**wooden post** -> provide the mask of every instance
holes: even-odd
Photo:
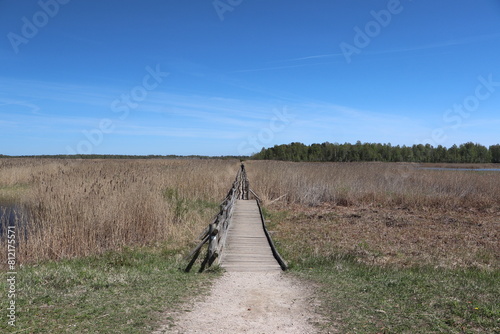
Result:
[[[191,269],[194,263],[198,257],[201,251],[201,247],[199,250],[198,248],[193,257],[186,268],[185,267],[185,272],[189,272]]]
[[[214,244],[215,240],[215,238],[213,235],[214,228],[214,224],[210,224],[209,227],[209,240],[208,253],[208,257],[210,258],[212,254]]]
[[[205,267],[208,262],[208,253],[204,260],[202,264],[201,265],[200,270],[199,268],[199,273],[202,273],[204,271]]]
[[[212,235],[214,234],[214,224],[210,224],[209,227],[209,231],[208,235],[209,239],[209,243],[208,247],[207,254],[203,262],[199,271],[199,272],[203,272],[207,263],[211,263],[211,258],[213,255],[214,248],[216,244],[216,235]]]
[[[237,199],[248,199],[249,193],[249,188],[244,165],[242,164],[233,183],[224,200],[220,205],[219,213],[214,218],[213,223],[208,226],[200,235],[199,238],[203,238],[202,242],[185,258],[187,259],[193,256],[193,257],[185,270],[187,272],[191,269],[199,254],[204,243],[208,242],[208,247],[206,255],[201,265],[199,272],[203,272],[208,264],[209,268],[217,258],[220,262],[219,256],[222,252],[227,235],[227,233],[234,208],[234,205]]]
[[[202,246],[209,240],[209,235],[206,235],[202,241],[186,258],[187,259],[191,257],[192,256],[193,257],[188,265],[185,270],[185,272],[189,272],[191,269],[194,263],[198,257],[201,251]]]

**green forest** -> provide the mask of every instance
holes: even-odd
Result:
[[[362,143],[359,141],[355,144],[345,143],[343,144],[326,142],[321,144],[317,144],[307,145],[295,142],[288,144],[279,145],[269,148],[264,148],[258,153],[252,156],[253,159],[266,160],[304,161],[323,162],[350,162],[365,161],[398,162],[439,163],[500,163],[500,144],[494,145],[488,147],[475,143],[470,142],[459,145],[454,145],[448,148],[440,145],[435,147],[429,144],[425,145],[421,144],[410,146],[393,146],[389,143],[385,144],[375,143]]]

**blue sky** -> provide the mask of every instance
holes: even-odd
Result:
[[[245,155],[276,144],[295,142],[375,142],[410,145],[421,143],[449,146],[471,141],[489,145],[500,143],[500,0],[364,0],[321,0],[315,1],[273,0],[102,0],[0,0],[0,154],[17,155],[82,153],[115,154]]]

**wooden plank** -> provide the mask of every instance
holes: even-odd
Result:
[[[226,197],[220,206],[220,210],[213,222],[203,232],[200,236],[203,240],[191,253],[188,258],[194,255],[186,271],[190,269],[201,251],[201,246],[208,241],[209,243],[206,256],[200,268],[200,272],[204,270],[206,265],[210,266],[215,260],[229,271],[270,271],[286,269],[286,265],[277,252],[267,231],[260,207],[257,201],[248,199],[251,192],[257,199],[258,197],[250,188],[243,163]]]
[[[282,269],[274,257],[263,227],[259,208],[255,200],[236,200],[233,215],[230,223],[226,241],[226,246],[221,258],[221,266],[229,271],[241,271],[245,272],[260,271],[276,271]]]

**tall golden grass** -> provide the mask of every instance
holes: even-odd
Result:
[[[251,161],[246,164],[251,187],[267,203],[267,207],[284,213],[273,218],[275,237],[283,247],[285,258],[296,261],[307,261],[309,256],[319,259],[334,259],[340,256],[348,256],[369,264],[407,266],[420,266],[498,268],[500,262],[500,172],[490,172],[421,170],[418,165],[385,163],[304,163]]]
[[[0,188],[5,196],[4,201],[15,202],[24,208],[29,221],[27,230],[19,228],[17,258],[20,263],[35,262],[40,260],[69,258],[96,254],[126,246],[152,245],[170,240],[172,247],[181,247],[191,240],[205,226],[216,211],[214,206],[225,196],[238,169],[239,162],[218,160],[79,160],[17,159],[0,159]],[[5,264],[6,252],[1,252],[0,259]],[[6,189],[18,189],[13,192]]]
[[[410,258],[421,260],[425,257],[445,258],[451,249],[454,254],[445,263],[469,256],[471,262],[482,255],[485,264],[497,263],[500,253],[497,241],[500,212],[500,173],[422,170],[413,164],[371,163],[302,163],[267,161],[247,161],[246,165],[251,187],[266,203],[280,210],[291,210],[295,214],[278,229],[285,241],[302,240],[300,247],[315,247],[317,253],[325,254],[339,248],[346,252],[377,254],[378,260],[393,256],[394,261],[406,261]],[[85,256],[129,246],[158,245],[178,249],[188,245],[206,225],[217,211],[217,205],[227,193],[239,167],[238,160],[87,160],[21,159],[0,159],[0,203],[15,203],[25,208],[28,229],[19,228],[17,256],[20,263]],[[0,253],[0,261],[5,264],[7,251]],[[4,237],[0,248],[6,249]]]

